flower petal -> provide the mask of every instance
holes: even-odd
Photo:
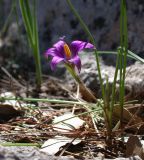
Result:
[[[56,65],[65,59],[57,56],[54,56],[51,61],[51,69],[54,70],[55,70]]]
[[[79,56],[76,56],[74,57],[69,60],[68,61],[76,66],[79,72],[80,72],[81,68],[81,61]]]
[[[94,47],[95,46],[90,43],[77,40],[75,42],[74,40],[71,44],[71,49],[75,57],[76,54],[78,54],[78,52],[86,48],[93,49]]]
[[[64,46],[65,42],[63,40],[59,40],[58,42],[53,45],[53,46],[56,50],[56,54],[60,57],[64,58]]]
[[[55,56],[56,54],[56,49],[54,48],[50,48],[44,53],[45,57],[51,56]]]

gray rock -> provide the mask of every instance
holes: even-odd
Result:
[[[102,0],[80,0],[78,1],[72,0],[72,2],[76,8],[94,36],[96,40],[97,44],[97,50],[112,50],[116,49],[119,45],[119,25],[120,1],[106,0],[108,1]],[[77,20],[71,12],[66,2],[67,1],[53,0],[37,0],[38,4],[38,14],[39,30],[41,51],[42,53],[55,42],[58,41],[59,37],[63,36],[65,35],[68,42],[75,39],[87,40],[88,38],[84,33],[80,25]],[[141,0],[136,0],[134,1],[127,1],[128,15],[129,44],[129,48],[133,51],[137,53],[142,57],[144,57],[144,35],[143,37],[144,29],[144,22],[142,18],[144,15],[144,2]],[[3,8],[1,13],[4,20],[6,20],[7,16],[10,11],[11,4],[12,0],[1,0],[0,8]],[[111,55],[102,56],[108,65],[115,64],[115,57]],[[134,62],[130,58],[127,63]],[[22,24],[22,18],[19,23]],[[0,28],[2,28],[2,22]]]
[[[40,151],[38,148],[34,147],[4,147],[0,146],[0,160],[26,160],[30,159],[31,160],[55,160],[58,159],[54,156],[51,156],[45,153]],[[65,157],[59,157],[59,160],[73,160],[73,158]]]
[[[137,99],[142,101],[144,97],[144,64],[142,64],[138,62],[136,62],[136,63],[126,68],[126,76],[125,83],[126,99],[128,100],[132,100]],[[81,55],[82,67],[80,75],[81,78],[87,87],[88,87],[93,91],[96,96],[97,97],[101,97],[101,93],[99,80],[96,62],[95,60],[95,56],[91,53],[83,53],[79,55]],[[100,58],[100,63],[101,73],[104,85],[106,85],[106,79],[108,78],[109,85],[111,86],[113,82],[115,71],[115,67],[111,66],[107,66]],[[74,81],[68,72],[67,75],[66,75],[69,82],[74,82]],[[117,80],[117,90],[119,86],[119,77]]]
[[[39,151],[39,149],[34,147],[4,147],[0,146],[0,160],[29,160],[27,159],[34,160],[75,160],[77,159],[66,156],[64,157],[65,156],[59,157],[51,156],[43,152]],[[113,160],[140,160],[142,159],[138,156],[132,156],[134,157],[126,158],[117,158]],[[100,158],[96,157],[98,158],[92,158],[95,160],[109,160],[111,159]],[[91,160],[86,158],[85,160]]]

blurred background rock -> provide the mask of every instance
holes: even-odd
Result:
[[[60,37],[65,36],[67,41],[69,42],[76,39],[88,41],[87,36],[86,36],[77,20],[71,12],[65,0],[37,0],[38,8],[37,10],[38,12],[39,34],[41,54],[49,47],[54,43],[59,40]],[[120,1],[110,0],[71,0],[77,10],[88,26],[91,32],[94,36],[96,40],[98,50],[115,50],[119,45],[119,27],[120,5]],[[18,17],[14,15],[11,16],[11,20],[4,36],[1,36],[0,43],[0,54],[2,57],[0,60],[2,62],[4,56],[9,57],[16,58],[18,62],[23,56],[24,67],[29,70],[33,69],[34,63],[31,58],[31,54],[26,53],[31,51],[28,48],[28,44],[26,40],[25,33],[19,9],[18,10]],[[129,45],[129,49],[136,53],[140,56],[144,58],[144,0],[127,0],[128,15]],[[13,1],[9,0],[0,0],[0,30],[2,30],[10,12]],[[109,55],[103,55],[104,62],[108,65],[115,65],[115,56]],[[47,69],[47,65],[44,61],[43,70],[46,71]],[[132,64],[135,60],[129,59],[127,64]],[[64,72],[64,68],[62,68],[61,72],[57,72],[56,74],[61,74]],[[19,26],[16,26],[16,19],[18,18]],[[28,67],[24,65],[28,63]]]

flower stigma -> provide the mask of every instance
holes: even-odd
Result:
[[[65,42],[64,47],[64,51],[67,59],[70,59],[71,57],[71,52],[69,47]]]

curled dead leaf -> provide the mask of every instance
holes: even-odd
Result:
[[[24,113],[24,111],[22,110],[16,109],[14,106],[6,104],[0,104],[0,122],[6,121],[16,117],[18,116],[22,116]]]
[[[126,147],[126,157],[134,156],[137,155],[141,158],[144,159],[144,147],[140,140],[137,136],[131,136],[128,140]]]
[[[123,123],[127,124],[128,123],[130,122],[130,125],[132,125],[142,122],[142,119],[136,115],[131,113],[127,108],[124,108],[123,111]],[[121,113],[121,108],[118,106],[117,105],[114,109],[113,114],[113,120],[116,124],[120,119]]]

